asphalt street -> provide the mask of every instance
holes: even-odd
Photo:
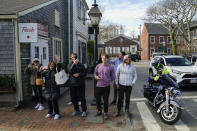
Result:
[[[148,104],[147,100],[143,97],[142,89],[147,77],[148,77],[149,61],[142,61],[140,62],[132,62],[133,66],[134,64],[137,70],[138,78],[134,88],[133,89],[131,97],[131,104],[130,109],[132,113],[131,120],[132,130],[141,131],[158,131],[162,130],[169,131],[197,131],[197,94],[197,87],[183,88],[181,89],[182,93],[182,97],[180,97],[181,103],[184,107],[186,109],[182,110],[182,114],[181,118],[178,122],[173,125],[168,125],[162,122],[162,121],[154,108]]]

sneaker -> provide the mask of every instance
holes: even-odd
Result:
[[[53,114],[48,114],[44,117],[46,118],[50,118],[52,115]]]
[[[116,101],[112,101],[110,104],[111,105],[115,105],[116,103]]]
[[[38,109],[40,106],[40,104],[38,104],[33,108]]]
[[[102,115],[102,112],[101,111],[97,111],[97,112],[94,116],[96,117]]]
[[[86,111],[85,113],[84,111],[82,114],[82,117],[86,117],[87,115]]]
[[[71,105],[72,103],[73,102],[68,102],[68,105]]]
[[[40,105],[38,109],[40,111],[45,109],[44,106]]]
[[[78,104],[81,105],[81,101],[79,101]]]
[[[80,112],[78,111],[76,111],[72,113],[72,116],[76,116],[80,114]]]
[[[107,120],[109,118],[107,113],[104,113],[104,120]]]
[[[54,120],[56,120],[60,119],[60,115],[58,114],[56,114],[54,118]]]
[[[117,112],[114,116],[114,117],[118,117],[121,116],[120,112]]]

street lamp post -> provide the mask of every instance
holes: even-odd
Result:
[[[94,0],[94,4],[93,4],[91,9],[90,10],[88,14],[90,18],[92,26],[92,27],[94,30],[95,39],[94,46],[94,66],[96,66],[98,62],[98,49],[97,45],[98,41],[98,37],[96,36],[98,36],[99,28],[99,23],[101,19],[102,15],[102,14],[99,9],[98,6],[98,4],[96,4],[96,0]],[[95,93],[96,81],[94,78],[94,98],[91,104],[92,105],[96,105]]]

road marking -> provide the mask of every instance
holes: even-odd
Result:
[[[177,99],[194,99],[195,102],[197,102],[197,96],[180,96],[182,97],[177,97]],[[130,101],[134,101],[132,102],[139,101],[146,101],[148,99],[144,98],[131,98]]]
[[[137,107],[139,111],[142,118],[142,120],[145,126],[148,131],[161,131],[161,127],[159,125],[156,121],[154,117],[152,115],[148,108],[144,102],[137,102]]]
[[[146,101],[148,99],[144,98],[131,98],[130,101],[135,101],[133,102],[138,101]]]
[[[197,102],[197,99],[193,99],[193,101]]]
[[[185,124],[184,123],[182,120],[180,120],[174,124],[174,126],[177,130],[178,131],[190,131],[189,127]]]
[[[176,98],[179,98],[182,99],[180,98],[185,99],[196,99],[197,97],[197,96],[181,96]]]

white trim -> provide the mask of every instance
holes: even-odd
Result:
[[[171,49],[170,54],[172,54],[172,49],[171,48],[167,48],[167,52],[169,55],[168,49],[170,49],[170,51]]]
[[[155,48],[151,47],[150,50],[150,56],[152,56],[151,49],[154,49],[154,50],[153,54],[155,51]]]
[[[167,36],[167,44],[171,44],[171,41],[170,36]],[[168,42],[168,39],[170,39],[170,42]]]
[[[15,15],[0,15],[0,19],[16,19],[18,17]]]
[[[77,49],[78,45],[77,47],[78,43],[78,39],[76,33],[77,35],[77,31],[76,27],[77,25],[76,20],[77,16],[76,16],[78,13],[77,11],[77,14],[75,13],[73,13],[73,21],[72,19],[73,23],[73,39],[72,37],[73,41],[73,50],[72,48],[73,52],[77,53],[78,51],[78,47]],[[77,0],[73,0],[73,12],[75,12],[77,9],[78,4],[76,3],[78,3]]]
[[[163,44],[164,41],[165,43],[164,37],[165,36],[159,36],[159,44]],[[161,42],[160,43],[160,38],[163,37],[163,41]]]
[[[155,42],[155,36],[150,36],[150,44],[155,44],[156,40]],[[151,42],[151,37],[154,37],[154,42]]]
[[[132,38],[124,35],[122,34],[119,35],[108,40],[103,43],[106,43],[112,40],[121,36],[133,41],[135,42],[137,41],[132,40]]]
[[[60,1],[58,0],[51,0],[51,1],[38,5],[23,11],[19,12],[18,15],[19,16],[23,16],[29,13],[44,7],[49,5],[55,2]]]

